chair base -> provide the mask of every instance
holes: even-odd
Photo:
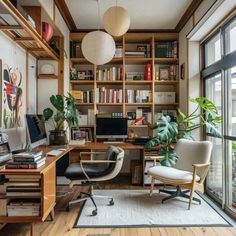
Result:
[[[72,205],[82,202],[83,202],[89,199],[91,200],[95,208],[92,212],[91,216],[92,215],[93,216],[97,215],[98,210],[97,207],[95,200],[97,198],[110,199],[109,204],[107,205],[111,206],[114,205],[113,197],[109,196],[95,195],[93,192],[93,186],[94,185],[90,186],[90,190],[89,193],[81,192],[77,198],[78,199],[73,200],[69,202],[67,207],[66,208],[67,211],[69,211]]]
[[[163,203],[168,200],[172,199],[176,197],[181,197],[185,198],[190,199],[190,196],[186,194],[189,192],[190,192],[190,190],[186,190],[182,191],[180,187],[178,185],[176,191],[172,191],[161,189],[158,191],[161,192],[166,193],[171,195],[167,197],[162,199],[162,203]],[[201,204],[201,200],[197,198],[194,197],[191,199],[199,203],[200,204]]]

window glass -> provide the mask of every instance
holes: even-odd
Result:
[[[220,34],[218,34],[210,40],[205,44],[205,65],[206,67],[212,64],[221,59],[221,47]]]
[[[236,19],[232,21],[226,29],[225,32],[226,46],[225,44],[226,48],[226,54],[228,54],[236,50]]]
[[[228,130],[227,135],[232,136],[236,136],[236,66],[234,67],[229,69],[227,74],[228,80],[227,78],[228,84],[228,89],[227,93],[228,101]]]

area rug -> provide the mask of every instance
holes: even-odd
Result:
[[[91,200],[87,200],[81,208],[74,227],[84,227],[88,228],[93,227],[147,227],[161,226],[163,227],[190,226],[231,226],[226,220],[203,199],[195,193],[195,197],[201,198],[201,206],[196,203],[192,203],[191,210],[188,210],[188,199],[176,199],[168,201],[163,204],[161,203],[161,199],[167,196],[166,194],[159,195],[156,191],[151,198],[149,195],[149,190],[96,190],[94,193],[100,195],[113,196],[115,205],[109,207],[107,199],[95,199],[98,207],[98,214],[95,216],[90,215],[94,209],[94,207]]]

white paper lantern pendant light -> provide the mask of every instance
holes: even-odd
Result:
[[[97,30],[87,33],[83,38],[81,46],[82,52],[85,58],[90,62],[96,65],[102,65],[107,63],[112,60],[113,56],[114,57],[116,46],[115,47],[115,42],[111,35],[107,33],[102,31]],[[98,22],[99,22],[100,13],[99,4],[98,0],[97,0],[98,4]],[[98,29],[100,28],[98,23]]]
[[[129,28],[130,24],[130,17],[126,9],[117,5],[117,0],[116,2],[116,6],[114,6],[110,8],[104,13],[103,20],[103,24],[106,31],[113,36],[117,37],[120,36],[121,36],[127,32]]]

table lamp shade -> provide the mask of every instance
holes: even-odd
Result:
[[[93,31],[88,33],[83,37],[81,48],[82,46],[82,52],[85,58],[90,62],[96,65],[100,65],[105,64],[110,61],[114,57],[115,51],[116,46],[115,45],[114,39],[108,34],[102,31]]]
[[[125,8],[119,6],[115,6],[110,8],[104,13],[103,20],[104,27],[107,32],[113,36],[120,36],[124,34],[128,31],[130,24],[130,17],[128,13]]]

